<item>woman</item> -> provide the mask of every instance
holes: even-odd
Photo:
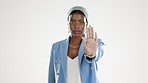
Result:
[[[97,34],[96,32],[94,33],[93,27],[89,26],[90,27],[87,27],[88,23],[87,19],[88,15],[86,10],[84,7],[78,6],[74,6],[76,7],[73,7],[69,10],[68,15],[69,28],[71,33],[71,36],[70,36],[66,39],[53,44],[52,47],[50,61],[49,72],[48,83],[99,83],[98,76],[98,61],[103,54],[103,51],[102,46],[105,44],[100,40],[102,39],[97,39]],[[86,36],[84,33],[86,29]]]

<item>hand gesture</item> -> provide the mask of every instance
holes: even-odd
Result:
[[[83,36],[82,39],[84,43],[84,48],[85,56],[89,57],[90,58],[94,58],[96,56],[96,52],[98,47],[98,43],[97,34],[96,32],[94,33],[93,27],[89,26],[86,31],[87,37],[86,36],[86,40]]]

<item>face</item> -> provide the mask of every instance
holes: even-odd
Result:
[[[77,37],[82,37],[84,34],[84,29],[86,25],[86,20],[83,14],[75,13],[71,15],[70,18],[70,22],[69,23],[72,36]]]

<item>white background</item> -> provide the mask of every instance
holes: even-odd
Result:
[[[82,5],[88,10],[90,23],[94,27],[100,38],[104,41],[105,45],[105,53],[103,57],[99,61],[100,65],[99,69],[100,69],[99,73],[100,81],[102,83],[148,83],[148,60],[147,62],[148,56],[148,18],[148,0],[66,0],[52,0],[54,1],[48,0],[0,0],[0,83],[47,83],[48,72],[48,68],[50,55],[51,45],[55,42],[62,40],[68,37],[68,30],[67,23],[66,19],[68,10],[75,5]]]

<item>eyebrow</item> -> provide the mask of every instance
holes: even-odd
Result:
[[[79,19],[80,21],[84,21],[84,19]]]
[[[79,19],[79,21],[83,21],[85,19]],[[70,18],[72,19],[69,20],[76,20],[74,19]]]

